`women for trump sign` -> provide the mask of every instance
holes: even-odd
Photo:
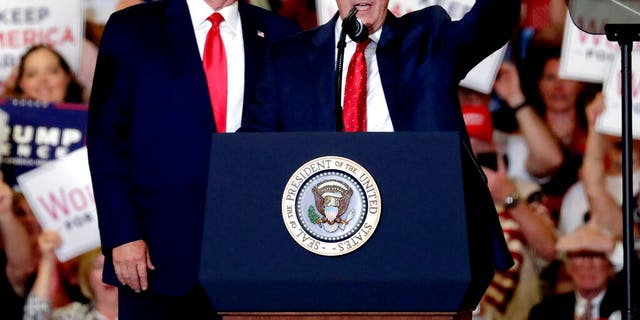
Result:
[[[55,251],[59,261],[65,261],[100,246],[100,240],[97,219],[97,215],[90,175],[86,148],[83,147],[57,160],[49,162],[18,177],[18,182],[27,200],[43,229],[51,229],[57,231],[62,236],[62,245]]]

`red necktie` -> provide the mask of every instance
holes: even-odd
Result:
[[[343,116],[344,126],[344,131],[349,132],[358,132],[367,131],[366,118],[367,114],[366,110],[367,90],[367,66],[364,52],[370,40],[368,39],[365,41],[357,44],[356,50],[349,63],[345,87]]]
[[[207,19],[212,22],[212,26],[207,35],[203,57],[203,64],[206,76],[216,128],[216,132],[222,133],[226,132],[227,85],[227,66],[225,49],[220,32],[220,24],[224,19],[220,13],[214,13]]]

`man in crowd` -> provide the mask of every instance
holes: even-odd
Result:
[[[565,264],[568,273],[575,287],[574,291],[568,293],[553,295],[546,298],[532,309],[529,318],[530,320],[545,319],[581,319],[589,320],[596,319],[621,319],[620,311],[624,308],[624,300],[622,288],[622,284],[614,279],[614,269],[609,259],[609,255],[614,251],[614,239],[602,229],[592,224],[587,224],[577,229],[571,233],[559,239],[556,250],[566,255]]]

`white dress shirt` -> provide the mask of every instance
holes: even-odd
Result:
[[[382,27],[379,30],[368,36],[371,40],[365,51],[365,56],[367,64],[367,131],[372,132],[393,132],[394,130],[390,117],[381,80],[376,54],[377,44],[378,43],[382,32]],[[357,44],[347,36],[347,41],[344,53],[344,60],[342,78],[342,104],[343,102],[348,68],[351,58],[355,52]],[[337,46],[342,28],[342,20],[338,19],[335,30],[336,57],[335,61],[337,61]]]
[[[218,11],[224,18],[220,25],[221,34],[225,48],[227,63],[228,84],[226,132],[235,132],[241,124],[244,89],[244,73],[245,71],[244,48],[241,19],[238,9],[238,3],[237,2]],[[189,10],[201,58],[203,57],[204,49],[207,35],[212,26],[211,22],[206,19],[215,12],[204,0],[186,0]]]

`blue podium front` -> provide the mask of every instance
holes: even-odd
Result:
[[[473,157],[454,132],[400,133],[244,133],[213,136],[200,274],[200,279],[214,306],[219,312],[451,312],[473,309],[482,296],[494,274],[495,268],[508,268],[511,262],[485,180]],[[302,200],[304,179],[319,179],[326,174],[321,168],[327,159],[345,159],[361,166],[369,174],[365,178],[359,174],[345,183],[333,178],[330,182],[307,183],[306,192],[315,195],[316,199]],[[365,201],[364,208],[348,209],[343,206],[331,215],[331,195],[336,193],[344,199],[348,189],[352,204],[359,197],[371,196],[369,179],[375,180],[379,199]],[[357,217],[359,213],[377,213],[375,225]],[[286,213],[289,201],[302,210],[302,214]],[[340,237],[341,227],[356,225],[360,228]],[[304,225],[310,233],[300,234]],[[337,236],[325,237],[328,231]]]

